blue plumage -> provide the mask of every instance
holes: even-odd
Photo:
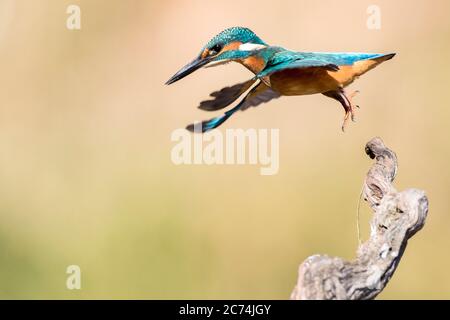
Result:
[[[201,132],[204,132],[209,131],[218,127],[219,126],[223,123],[237,111],[241,109],[245,101],[245,97],[238,105],[231,109],[227,111],[222,115],[202,122],[201,125]],[[191,124],[186,127],[186,129],[194,133],[196,128],[195,124]]]
[[[223,45],[237,41],[244,43],[253,43],[257,44],[266,45],[267,44],[254,33],[254,32],[247,28],[239,27],[233,27],[225,30],[220,33],[211,39],[206,45],[203,49],[207,48],[211,48],[217,45]]]
[[[272,54],[268,60],[266,66],[256,77],[260,78],[276,72],[287,69],[297,69],[313,67],[323,67],[326,69],[333,71],[337,71],[339,66],[352,65],[356,62],[365,60],[374,59],[385,56],[385,54],[361,53],[339,53],[297,52],[286,50],[277,50],[276,52],[272,52]]]
[[[322,94],[339,102],[345,110],[345,115],[342,127],[343,130],[349,118],[354,119],[355,104],[351,101],[355,93],[347,93],[345,88],[358,78],[381,63],[392,58],[396,54],[358,53],[297,52],[285,49],[281,47],[268,45],[250,29],[241,27],[233,27],[223,31],[209,41],[202,49],[198,56],[169,79],[165,84],[171,84],[185,77],[199,69],[211,63],[218,65],[233,61],[238,62],[254,73],[255,77],[245,82],[215,92],[211,95],[214,99],[200,103],[200,109],[207,111],[214,111],[227,107],[248,91],[243,100],[234,107],[220,116],[202,122],[202,132],[214,129],[223,123],[238,110],[244,110],[283,96]],[[194,130],[194,125],[188,125],[188,130]]]

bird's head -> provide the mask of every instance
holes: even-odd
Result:
[[[171,84],[183,78],[204,66],[212,62],[243,59],[249,56],[256,51],[267,47],[267,44],[262,41],[257,35],[248,28],[238,27],[232,27],[221,32],[210,40],[195,59],[180,70],[166,82],[167,85]]]

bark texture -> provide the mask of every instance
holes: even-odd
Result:
[[[392,184],[397,172],[397,158],[394,152],[386,147],[380,138],[375,138],[367,143],[365,151],[370,158],[376,160],[366,176],[363,189],[363,196],[373,210],[374,214],[370,225],[371,229],[370,238],[358,248],[356,260],[348,261],[338,257],[330,257],[326,255],[315,255],[308,258],[300,265],[297,283],[291,295],[291,299],[298,300],[323,299],[327,300],[336,299],[359,300],[375,298],[385,287],[393,275],[399,263],[408,241],[413,235],[423,227],[428,211],[428,200],[424,191],[412,188],[398,193]]]

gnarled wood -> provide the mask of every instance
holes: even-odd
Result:
[[[363,192],[364,200],[368,202],[374,213],[371,223],[371,231],[369,240],[362,244],[357,251],[357,258],[351,262],[338,257],[331,257],[324,255],[315,255],[308,258],[300,265],[297,284],[291,295],[291,299],[299,300],[316,299],[348,299],[352,300],[373,299],[382,291],[392,276],[399,263],[408,241],[413,235],[423,227],[428,211],[428,200],[424,191],[413,189],[397,192],[392,184],[397,172],[397,158],[394,152],[386,147],[380,138],[375,138],[366,144],[366,152],[368,156],[376,161],[367,174],[364,184]]]

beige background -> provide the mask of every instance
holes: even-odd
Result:
[[[2,0],[0,10],[0,298],[288,298],[296,279],[297,265],[309,255],[320,252],[352,258],[357,244],[355,225],[356,206],[363,178],[371,163],[364,153],[364,143],[374,136],[381,136],[397,153],[400,161],[397,188],[418,187],[428,191],[431,209],[425,229],[411,241],[396,274],[380,298],[450,298],[450,235],[449,104],[450,39],[449,1],[436,1],[205,1],[87,0],[83,1],[25,0]],[[343,134],[340,129],[343,112],[337,103],[321,96],[287,97],[235,116],[223,128],[280,128],[280,172],[273,177],[260,176],[258,166],[174,166],[170,160],[170,132],[193,121],[212,116],[195,108],[211,91],[249,78],[249,72],[237,65],[200,71],[170,87],[162,85],[176,70],[194,57],[207,40],[226,27],[238,25],[250,27],[267,42],[302,51],[339,51],[398,52],[398,56],[362,78],[351,87],[360,90],[358,121]],[[82,31],[70,31],[65,28],[68,4],[80,4],[82,11]],[[65,288],[67,265],[78,264],[82,270],[82,290],[74,292]],[[382,30],[368,30],[366,8],[374,2],[382,9]],[[362,223],[365,237],[370,213],[364,204]]]

